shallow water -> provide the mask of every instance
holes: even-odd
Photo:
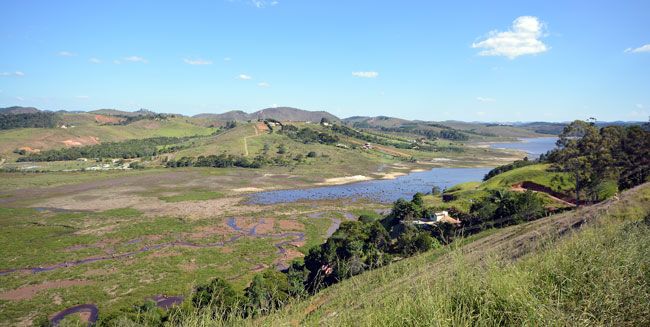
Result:
[[[364,198],[385,203],[389,203],[401,198],[410,199],[415,192],[429,193],[434,185],[443,189],[461,183],[469,181],[480,181],[491,168],[435,168],[424,172],[416,172],[390,180],[373,180],[349,184],[302,189],[270,191],[252,194],[249,199],[249,203],[258,204],[272,204],[292,202],[303,200],[321,200],[347,198],[354,199]]]
[[[457,184],[472,181],[481,181],[483,177],[492,168],[434,168],[429,171],[423,172],[416,172],[390,180],[373,180],[349,184],[301,189],[269,191],[251,194],[247,203],[256,204],[273,204],[294,202],[304,200],[322,200],[348,198],[352,200],[362,198],[385,203],[390,203],[400,198],[410,199],[414,193],[419,192],[425,193],[430,192],[433,186],[437,186],[441,189],[447,188]],[[547,137],[543,138],[533,138],[521,139],[521,142],[503,143],[496,143],[490,145],[495,148],[517,149],[527,152],[531,158],[535,158],[555,147],[556,137]]]
[[[522,138],[520,142],[498,143],[493,143],[489,145],[493,148],[508,149],[513,149],[520,150],[524,151],[528,153],[530,158],[532,159],[536,158],[550,150],[555,148],[555,143],[558,138],[556,137],[545,137],[541,138]]]

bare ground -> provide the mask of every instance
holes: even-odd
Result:
[[[4,300],[17,301],[30,299],[37,295],[38,292],[43,291],[48,289],[61,288],[65,288],[74,286],[78,286],[89,285],[93,283],[92,281],[78,280],[62,280],[58,281],[51,281],[45,282],[41,284],[24,286],[16,289],[7,291],[0,293],[0,299]]]

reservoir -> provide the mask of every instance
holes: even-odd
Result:
[[[438,186],[441,190],[458,184],[473,181],[481,181],[486,173],[490,171],[491,167],[481,168],[434,168],[428,171],[412,173],[392,179],[373,180],[341,185],[317,187],[312,188],[269,191],[254,193],[249,196],[248,203],[255,204],[273,204],[294,202],[304,200],[324,200],[346,198],[353,200],[363,198],[384,203],[391,203],[400,198],[410,199],[417,192],[427,193],[431,191],[433,186]],[[547,137],[543,138],[535,138],[521,139],[521,142],[501,143],[492,143],[490,147],[521,150],[528,153],[531,159],[536,158],[555,147],[556,137]]]

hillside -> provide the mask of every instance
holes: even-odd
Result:
[[[96,114],[114,116],[132,117],[145,116],[155,115],[156,113],[152,111],[144,109],[137,110],[132,112],[119,110],[115,109],[100,109],[96,110],[90,111],[88,113],[92,114]]]
[[[386,116],[368,117],[355,116],[342,120],[355,128],[370,129],[410,137],[420,138],[420,137],[478,141],[492,141],[506,139],[533,137],[538,137],[543,135],[530,130],[509,125],[490,124],[486,123],[449,121],[437,122],[410,120]]]
[[[32,107],[11,106],[13,107],[0,108],[0,114],[16,114],[35,113],[40,112],[40,110],[36,108]]]
[[[307,121],[318,122],[323,118],[333,121],[338,121],[339,118],[325,111],[311,111],[288,107],[278,107],[276,108],[267,108],[249,114],[242,111],[231,111],[220,114],[201,114],[193,116],[199,118],[207,118],[224,121],[229,120],[242,121],[264,119],[274,119],[280,121]]]
[[[411,325],[415,326],[448,325],[570,325],[577,320],[586,324],[648,325],[650,292],[647,287],[648,247],[650,243],[650,228],[647,217],[650,213],[650,183],[622,193],[620,199],[612,199],[597,205],[519,225],[497,230],[491,230],[458,242],[450,248],[442,248],[351,278],[331,287],[304,301],[298,302],[270,316],[255,321],[241,321],[242,325],[349,325],[372,326]],[[190,317],[188,323],[193,324],[205,321],[206,317]]]

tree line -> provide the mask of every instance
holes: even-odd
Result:
[[[51,112],[36,112],[34,113],[3,114],[0,114],[0,130],[19,128],[56,128],[60,120],[59,116],[55,113]]]
[[[120,142],[107,142],[95,145],[48,150],[18,158],[17,161],[21,162],[42,161],[56,161],[75,160],[81,158],[119,158],[126,159],[152,156],[177,151],[188,146],[180,144],[191,138],[188,137],[153,137],[155,138],[133,139]]]
[[[261,168],[265,163],[263,156],[258,156],[251,160],[247,157],[231,155],[232,154],[220,154],[216,155],[200,156],[195,158],[189,157],[183,157],[177,160],[169,160],[164,164],[167,168],[190,167],[202,167],[225,168],[231,167],[252,168]]]

